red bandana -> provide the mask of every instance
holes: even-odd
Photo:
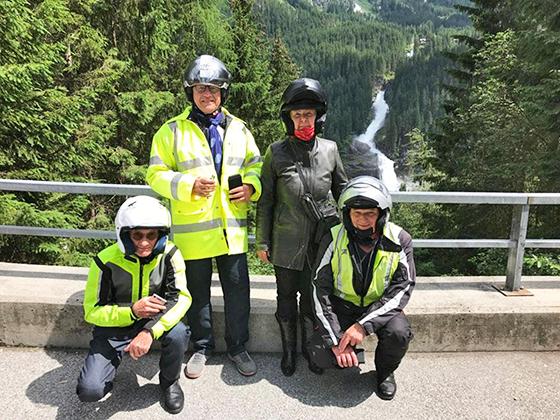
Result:
[[[310,126],[304,128],[300,130],[295,130],[294,133],[295,137],[296,137],[301,140],[307,142],[313,139],[315,135],[315,130],[314,126]]]

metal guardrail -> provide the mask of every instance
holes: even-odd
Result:
[[[509,248],[507,267],[505,291],[516,291],[521,289],[522,266],[525,248],[560,248],[560,239],[526,239],[527,232],[529,209],[531,205],[560,205],[560,193],[505,193],[481,192],[477,193],[465,192],[395,192],[391,194],[394,202],[409,203],[472,204],[512,205],[514,208],[509,239],[414,239],[413,246],[419,248]],[[0,190],[11,191],[62,193],[94,195],[122,195],[129,196],[142,194],[158,197],[149,186],[131,185],[83,183],[0,179]],[[114,231],[45,228],[7,225],[0,225],[0,234],[89,238],[104,239],[115,239]]]

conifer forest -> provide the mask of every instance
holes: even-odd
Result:
[[[234,76],[225,108],[246,122],[262,152],[285,134],[279,116],[282,93],[291,80],[300,77],[318,78],[329,97],[324,137],[337,141],[349,176],[377,172],[375,156],[357,150],[355,138],[365,132],[374,116],[372,102],[381,90],[389,110],[375,138],[376,148],[394,161],[401,190],[492,192],[560,192],[560,2],[554,0],[124,0],[0,0],[0,178],[10,179],[144,185],[152,137],[165,121],[181,112],[188,104],[181,82],[187,65],[199,54],[211,54],[222,60]],[[115,212],[125,197],[4,191],[0,195],[0,223],[5,225],[112,230]],[[512,206],[395,204],[391,219],[406,228],[414,238],[508,238]],[[87,266],[92,256],[110,242],[101,240],[13,235],[0,235],[0,260],[10,262]],[[506,249],[415,249],[418,275],[504,275],[507,255]],[[532,206],[527,237],[549,239],[560,238],[560,209],[556,206]],[[560,255],[556,250],[526,250],[524,274],[560,275]],[[258,262],[250,249],[251,272],[272,273],[271,269]]]

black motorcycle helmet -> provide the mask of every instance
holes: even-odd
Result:
[[[316,109],[315,130],[316,135],[321,131],[326,118],[327,106],[327,97],[318,80],[307,78],[300,78],[290,83],[284,92],[282,98],[282,104],[280,114],[285,126],[288,135],[294,135],[294,125],[290,115],[290,110],[301,109]]]
[[[185,73],[183,84],[188,100],[193,104],[193,86],[197,84],[212,85],[220,88],[222,105],[224,104],[228,95],[228,90],[231,80],[231,75],[222,61],[211,55],[201,55],[191,62]]]

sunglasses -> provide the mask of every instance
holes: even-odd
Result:
[[[193,88],[197,93],[201,94],[205,92],[207,90],[212,94],[217,94],[220,90],[220,88],[216,86],[208,85],[195,85]]]
[[[131,239],[138,242],[144,240],[152,241],[157,239],[160,233],[156,230],[151,230],[145,233],[140,231],[132,231],[130,234]]]

